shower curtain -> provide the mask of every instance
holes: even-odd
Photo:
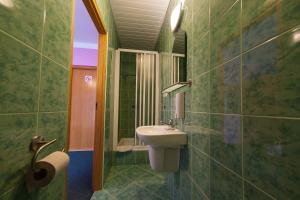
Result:
[[[136,96],[135,123],[136,127],[150,125],[158,124],[159,120],[159,113],[157,113],[159,110],[159,94],[160,90],[159,85],[159,75],[158,56],[157,54],[143,53],[137,53],[136,60]],[[141,141],[139,141],[137,135],[135,138],[135,145],[142,145]]]

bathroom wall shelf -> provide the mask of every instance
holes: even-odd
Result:
[[[163,89],[162,93],[165,94],[171,93],[172,92],[183,87],[187,86],[191,87],[192,83],[192,81],[190,80],[186,82],[179,82],[172,85],[164,89]]]

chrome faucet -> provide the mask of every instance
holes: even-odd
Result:
[[[172,127],[170,128],[174,128],[175,126],[174,120],[173,119],[169,119],[168,122],[169,123],[164,123],[164,121],[160,121],[160,125],[168,125]]]
[[[175,124],[173,119],[169,119],[167,124],[173,128],[175,127]]]

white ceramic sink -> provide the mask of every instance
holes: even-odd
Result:
[[[179,130],[171,127],[167,125],[156,125],[152,126],[143,126],[139,127],[136,129],[138,137],[146,144],[152,146],[161,146],[163,147],[178,146],[187,144],[187,138],[186,133]]]
[[[138,137],[146,144],[149,145],[149,156],[151,168],[156,171],[163,172],[174,172],[179,169],[180,149],[183,145],[187,144],[187,137],[186,133],[179,130],[166,125],[156,125],[154,126],[141,126],[136,129]]]

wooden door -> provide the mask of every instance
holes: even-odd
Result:
[[[95,123],[96,85],[96,69],[84,67],[78,67],[73,69],[72,80],[72,94],[71,111],[70,134],[70,146],[69,150],[93,150],[94,145]]]

